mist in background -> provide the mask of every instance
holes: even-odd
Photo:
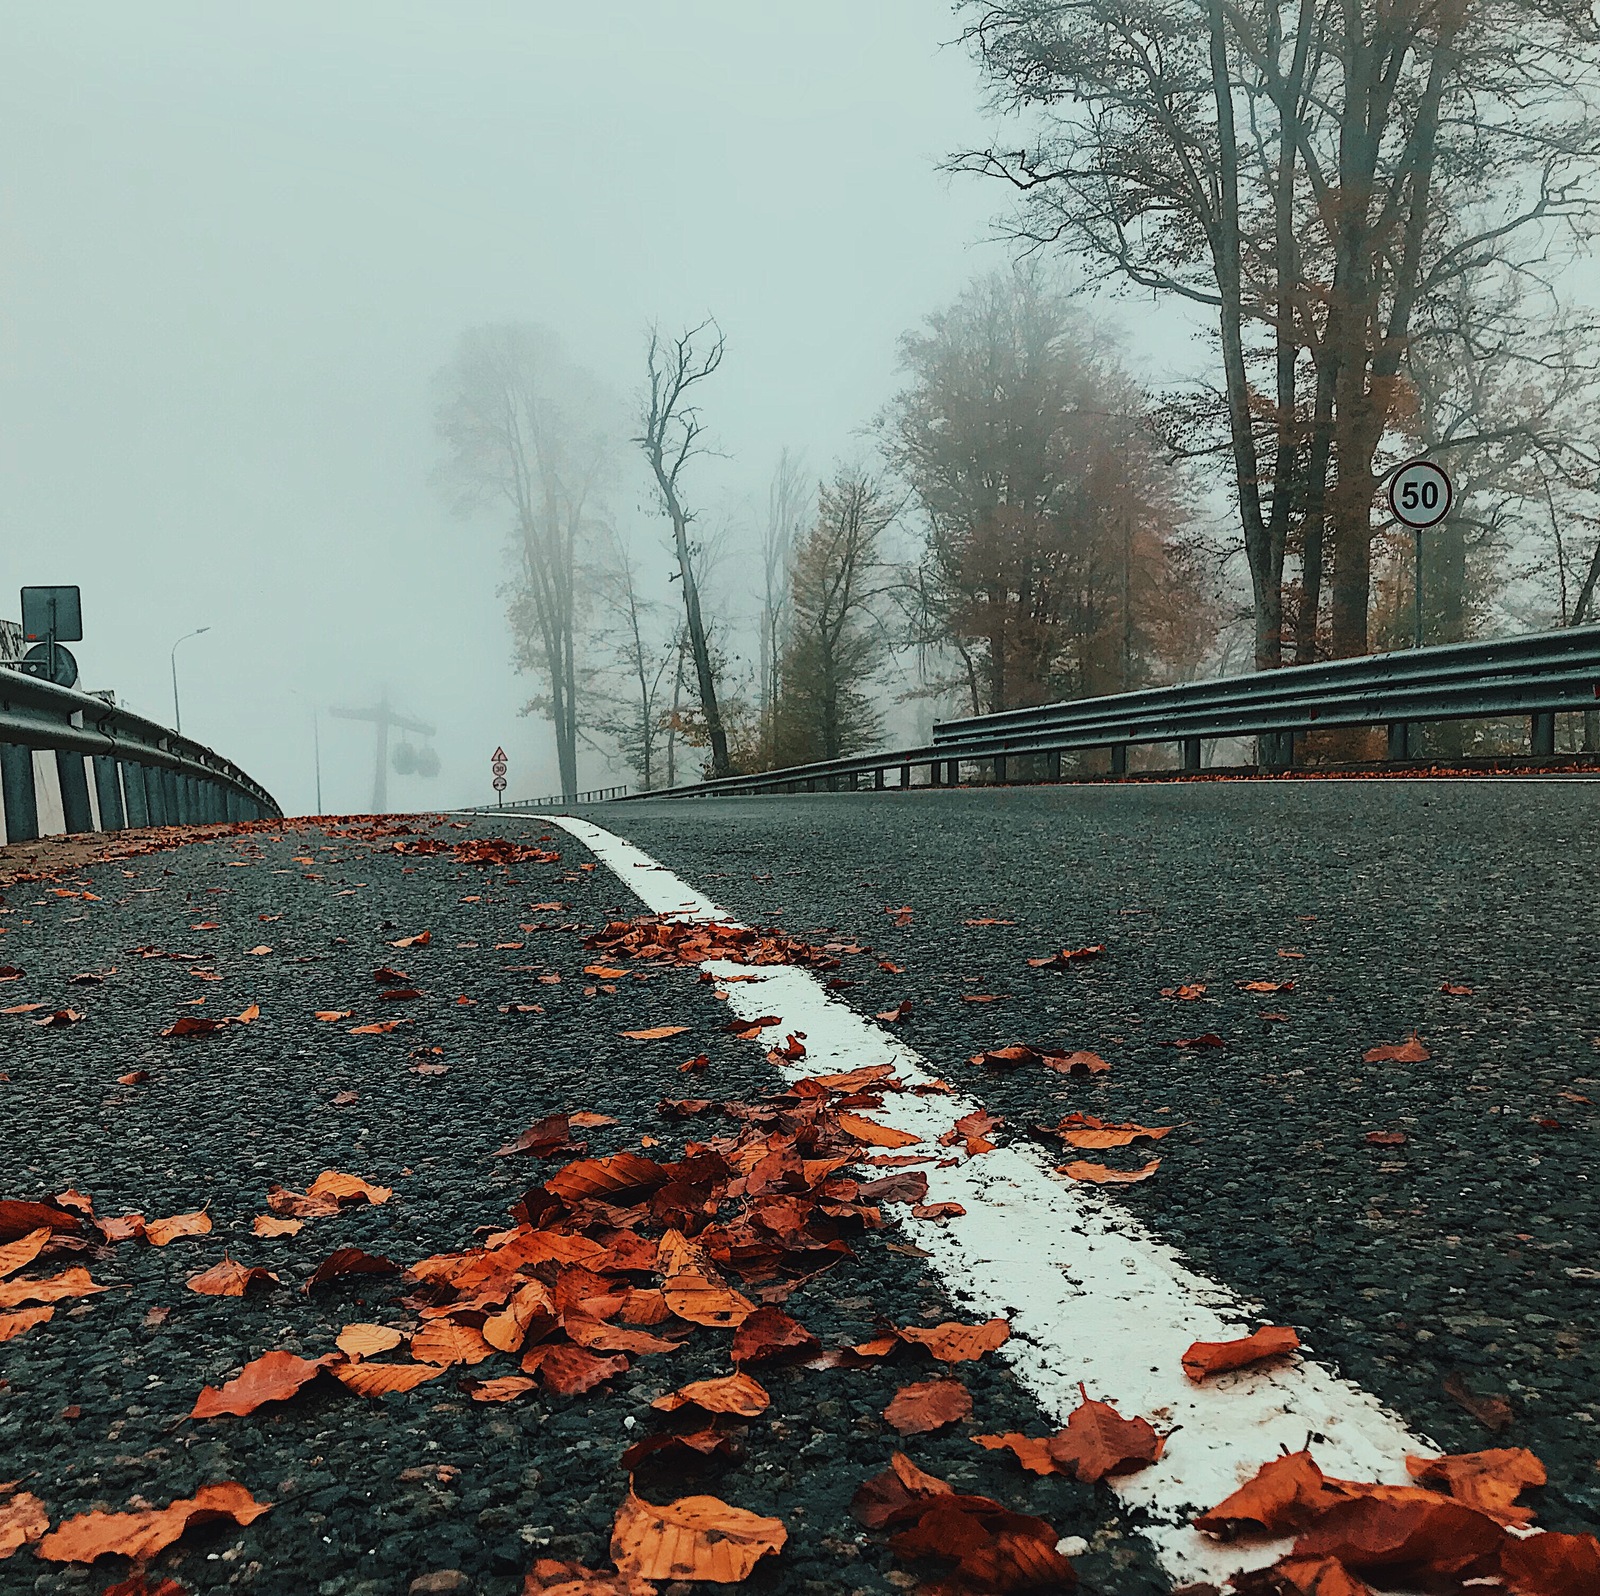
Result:
[[[576,11],[538,3],[402,4],[6,4],[0,65],[0,614],[15,616],[19,584],[79,582],[83,589],[82,683],[170,725],[169,648],[182,633],[210,628],[178,649],[183,727],[261,779],[291,813],[314,807],[312,710],[378,700],[437,726],[438,779],[389,775],[392,809],[489,800],[489,757],[497,744],[510,754],[510,798],[559,791],[549,724],[517,713],[537,685],[515,673],[501,587],[508,575],[504,521],[457,518],[438,483],[433,381],[467,326],[540,322],[631,405],[642,381],[645,329],[717,317],[729,344],[705,416],[718,454],[695,468],[708,532],[758,514],[781,447],[799,448],[815,475],[849,452],[894,387],[899,334],[1008,252],[987,240],[1004,195],[938,171],[946,151],[983,138],[979,85],[948,8],[909,0],[817,0],[805,6],[619,3]],[[322,715],[323,809],[365,810],[373,792],[373,730]],[[666,542],[644,540],[648,577],[669,595]],[[641,523],[657,514],[642,488],[615,507]]]

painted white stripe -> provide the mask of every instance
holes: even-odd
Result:
[[[1310,1445],[1323,1471],[1340,1477],[1406,1484],[1405,1454],[1437,1451],[1364,1391],[1306,1357],[1271,1370],[1239,1371],[1197,1387],[1182,1374],[1180,1356],[1191,1343],[1247,1333],[1259,1319],[1232,1291],[1196,1273],[1106,1194],[1057,1176],[1042,1149],[1023,1141],[940,1170],[928,1164],[929,1201],[959,1201],[968,1212],[952,1222],[901,1220],[957,1302],[977,1317],[1005,1316],[1014,1330],[1002,1352],[1053,1423],[1062,1424],[1079,1402],[1077,1386],[1172,1433],[1164,1457],[1154,1466],[1109,1482],[1130,1508],[1174,1582],[1223,1581],[1230,1572],[1275,1561],[1288,1543],[1222,1547],[1190,1528],[1190,1517],[1220,1500],[1281,1450]],[[814,974],[796,966],[772,966],[727,988],[729,1009],[744,1019],[779,1012],[784,1031],[804,1031],[808,1057],[789,1077],[892,1062],[907,1085],[927,1084],[933,1073],[917,1052],[828,993]],[[733,918],[636,848],[590,822],[566,816],[537,816],[581,840],[657,914]],[[943,1157],[936,1138],[980,1104],[960,1094],[919,1096],[891,1093],[873,1118],[922,1138]],[[748,966],[714,960],[704,967],[714,975],[752,974]]]

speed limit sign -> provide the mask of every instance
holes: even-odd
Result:
[[[1430,460],[1419,458],[1404,463],[1391,475],[1388,490],[1389,506],[1394,517],[1408,527],[1419,530],[1434,526],[1445,518],[1451,507],[1453,490],[1450,478],[1440,466]]]

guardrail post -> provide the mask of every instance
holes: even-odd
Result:
[[[177,772],[169,767],[161,767],[160,777],[163,823],[169,825],[181,824],[181,814],[179,804],[180,783]]]
[[[130,761],[119,761],[127,826],[138,828],[148,826],[151,822],[146,793],[144,767]]]
[[[993,772],[994,782],[998,785],[1003,785],[1007,783],[1008,775],[1008,764],[1006,754],[995,755],[993,761]]]
[[[1115,777],[1124,777],[1127,773],[1127,744],[1114,744],[1110,750],[1110,774]]]
[[[126,823],[123,799],[116,760],[110,755],[94,755],[93,760],[96,794],[102,831],[123,829]]]
[[[32,750],[17,744],[0,743],[0,801],[3,801],[6,839],[10,843],[35,840],[39,834]]]
[[[929,786],[938,787],[942,784],[942,761],[937,759],[930,763],[930,777]]]
[[[225,809],[227,820],[231,823],[238,823],[246,819],[243,796],[230,786],[225,791]]]
[[[874,790],[879,791],[883,790],[885,786],[885,772],[881,767],[873,771],[873,786]]]
[[[71,834],[86,833],[94,830],[94,819],[90,804],[85,758],[83,754],[57,749],[55,755],[66,831]]]
[[[1295,733],[1291,730],[1284,730],[1259,733],[1257,739],[1259,765],[1268,772],[1280,772],[1293,768],[1295,756]]]
[[[1530,753],[1537,757],[1546,757],[1553,756],[1555,752],[1555,712],[1548,710],[1534,712],[1531,717],[1530,732]]]
[[[1404,761],[1410,757],[1409,746],[1409,724],[1405,722],[1390,722],[1387,727],[1386,759],[1390,761]]]
[[[1062,777],[1062,753],[1060,749],[1050,750],[1047,756],[1048,781],[1059,783]]]
[[[900,786],[901,790],[908,790],[911,786],[911,767],[908,763],[900,765]]]
[[[953,788],[959,787],[961,783],[960,764],[960,759],[953,759],[948,761],[947,774],[947,785]]]

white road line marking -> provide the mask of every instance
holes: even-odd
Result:
[[[1191,1517],[1228,1494],[1280,1451],[1308,1444],[1324,1472],[1341,1477],[1406,1484],[1405,1455],[1438,1451],[1361,1389],[1308,1358],[1272,1370],[1239,1371],[1196,1387],[1181,1371],[1180,1356],[1191,1343],[1247,1333],[1257,1320],[1250,1307],[1227,1288],[1196,1273],[1106,1194],[1057,1177],[1042,1149],[1021,1141],[940,1170],[928,1164],[929,1201],[959,1201],[967,1214],[947,1223],[901,1219],[954,1299],[978,1317],[1005,1316],[1014,1331],[1001,1353],[1057,1426],[1078,1405],[1080,1380],[1096,1396],[1173,1432],[1163,1459],[1146,1469],[1108,1482],[1129,1507],[1173,1582],[1210,1581],[1276,1560],[1289,1543],[1219,1546],[1189,1526]],[[806,1060],[783,1071],[789,1078],[892,1061],[907,1084],[926,1084],[935,1074],[920,1054],[828,993],[814,973],[796,966],[767,966],[758,979],[728,986],[728,1006],[742,1018],[781,1012],[781,1031],[805,1031]],[[732,920],[731,916],[630,844],[588,821],[566,816],[538,816],[539,823],[560,826],[589,848],[657,914]],[[981,1104],[960,1094],[920,1096],[890,1093],[873,1118],[924,1139],[940,1155],[937,1137]],[[712,975],[751,974],[748,966],[716,960],[704,966]]]

